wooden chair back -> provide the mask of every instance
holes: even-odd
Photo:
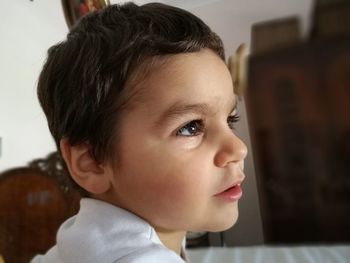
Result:
[[[4,172],[0,175],[0,254],[6,263],[28,263],[33,256],[44,253],[55,244],[56,233],[61,223],[73,215],[78,212],[80,196],[78,192],[74,190],[65,178],[64,171],[61,160],[57,152],[49,155],[47,159],[43,160],[36,160],[30,163],[28,167],[15,168]]]

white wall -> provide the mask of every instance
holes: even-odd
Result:
[[[37,0],[33,1],[25,0],[12,0],[6,2],[6,8],[0,8],[0,15],[1,19],[0,28],[0,135],[2,139],[2,145],[0,161],[0,172],[14,166],[24,165],[34,158],[45,156],[49,152],[56,149],[49,133],[44,116],[39,106],[36,96],[36,84],[38,75],[44,61],[48,47],[62,39],[67,32],[60,1]]]
[[[47,49],[55,43],[63,39],[68,31],[65,23],[60,1],[36,0],[12,0],[6,2],[6,8],[0,9],[1,20],[0,27],[0,135],[2,139],[2,155],[0,159],[0,172],[10,167],[22,165],[35,158],[44,156],[55,148],[47,127],[46,121],[37,101],[35,89],[38,75],[44,61]],[[301,16],[304,33],[307,29],[308,15],[311,5],[311,0],[223,0],[219,1],[203,1],[210,4],[198,7],[198,0],[192,7],[186,2],[185,7],[189,7],[191,11],[203,19],[216,32],[223,38],[227,55],[232,54],[237,46],[243,42],[250,44],[250,28],[253,23],[260,21],[297,14]],[[254,168],[251,154],[247,158],[245,171],[247,176],[244,186],[244,197],[240,203],[240,218],[236,226],[226,233],[226,238],[229,244],[236,245],[261,244],[263,240]],[[251,148],[245,111],[244,102],[239,104],[239,110],[242,120],[238,128],[238,132],[246,143],[250,152]],[[181,7],[181,1],[172,1],[178,3]],[[114,3],[120,1],[110,1]]]

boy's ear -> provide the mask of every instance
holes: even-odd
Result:
[[[63,138],[60,142],[60,148],[62,156],[66,163],[68,169],[73,180],[80,186],[90,193],[95,194],[102,194],[106,192],[110,189],[111,185],[108,174],[108,169],[103,165],[98,163],[91,155],[89,150],[89,146],[86,142],[81,144],[72,146],[69,142],[67,138]]]

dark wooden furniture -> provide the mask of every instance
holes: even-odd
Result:
[[[284,24],[272,24],[271,28],[263,27],[264,31],[270,31],[268,39],[273,48],[252,54],[249,61],[249,75],[247,91],[245,96],[257,176],[262,218],[266,243],[274,244],[321,243],[350,243],[350,23],[350,2],[346,0],[316,0],[313,16],[312,29],[309,38],[299,43],[293,41],[277,48],[273,42],[279,38],[290,39],[289,33],[293,37],[294,33],[287,30],[279,33],[274,29],[282,27],[288,29]],[[272,38],[270,32],[281,34]]]
[[[246,95],[246,102],[255,163],[265,239],[266,243],[331,243],[350,243],[350,71],[350,35],[341,35],[323,39],[315,39],[298,45],[251,56],[249,63],[249,77]]]
[[[4,172],[0,174],[0,252],[6,263],[28,263],[33,256],[39,253],[45,253],[55,242],[56,233],[61,223],[78,211],[80,196],[71,186],[65,178],[64,171],[60,157],[57,153],[52,153],[45,159],[32,161],[28,167],[15,168]]]

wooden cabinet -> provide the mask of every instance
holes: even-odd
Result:
[[[250,56],[248,85],[245,97],[257,177],[265,239],[267,243],[330,242],[350,242],[350,35],[342,35],[300,43],[295,46]]]

